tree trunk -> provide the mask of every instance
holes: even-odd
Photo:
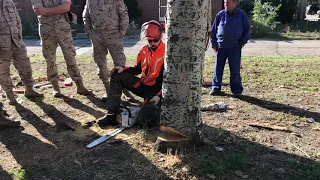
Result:
[[[166,24],[167,30],[167,35],[164,76],[162,89],[163,93],[163,97],[160,122],[161,126],[160,130],[161,132],[158,138],[157,147],[160,142],[163,149],[163,144],[177,145],[193,144],[200,140],[199,126],[202,124],[200,107],[201,101],[202,74],[204,63],[204,56],[208,41],[208,33],[211,28],[211,0],[168,0],[167,13],[167,20]],[[178,141],[183,143],[176,143]]]

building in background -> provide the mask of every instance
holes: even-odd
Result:
[[[137,23],[142,23],[150,20],[155,19],[159,21],[164,21],[164,17],[166,13],[166,8],[167,0],[137,0],[139,5],[138,6],[142,13],[140,18],[138,19]],[[34,14],[30,0],[13,0],[15,3],[21,17],[24,30],[24,34],[28,34],[33,33],[35,36],[37,33],[37,19],[35,14]],[[77,14],[80,25],[82,22],[82,12],[85,6],[86,0],[72,0],[72,4],[71,11]],[[212,0],[212,12],[213,18],[223,7],[223,0]]]

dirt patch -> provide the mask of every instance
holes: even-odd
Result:
[[[96,138],[112,130],[113,127],[102,129],[95,125],[87,129],[82,128],[86,123],[91,122],[104,115],[106,106],[100,99],[104,93],[103,85],[96,74],[98,70],[90,57],[79,57],[78,60],[85,84],[96,96],[85,97],[75,94],[75,86],[62,88],[62,92],[66,97],[57,99],[51,97],[51,89],[46,89],[39,91],[45,94],[45,98],[32,101],[26,99],[20,95],[21,105],[13,107],[5,103],[5,108],[9,114],[22,121],[22,129],[0,130],[0,179],[150,179],[212,179],[213,175],[217,179],[278,179],[320,179],[320,166],[319,162],[320,154],[320,108],[319,79],[319,58],[285,58],[281,59],[255,58],[248,57],[244,60],[243,79],[246,94],[240,98],[235,98],[230,95],[227,69],[223,89],[229,95],[220,97],[207,95],[210,89],[206,86],[202,91],[203,95],[202,100],[203,105],[219,102],[229,104],[226,112],[203,112],[203,130],[205,145],[195,148],[193,152],[170,152],[163,154],[154,151],[154,144],[158,132],[156,128],[146,130],[135,128],[127,130],[115,137],[116,141],[106,142],[92,149],[85,149],[86,145]],[[254,122],[268,123],[292,129],[294,133],[261,129],[248,126]],[[45,76],[45,66],[40,57],[33,57],[32,65],[37,78]],[[206,84],[210,81],[213,64],[213,60],[207,60],[204,73]],[[58,66],[61,73],[67,72],[61,57],[58,57]],[[306,122],[306,118],[314,118],[316,122],[312,123]],[[134,63],[134,57],[129,57],[129,63]],[[14,70],[15,84],[19,80]],[[290,77],[294,77],[294,82],[289,82]]]

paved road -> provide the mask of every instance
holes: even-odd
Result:
[[[320,40],[296,40],[290,41],[282,40],[276,41],[278,40],[258,39],[254,39],[249,42],[243,49],[243,56],[320,56]],[[129,36],[124,39],[124,51],[127,56],[136,56],[137,54],[144,45],[147,43],[139,40],[139,36]],[[92,51],[91,46],[89,39],[75,39],[74,41],[78,56],[79,55],[91,55]],[[41,53],[40,40],[31,40],[27,39],[29,40],[25,40],[29,54]],[[212,49],[208,49],[206,52],[206,56],[214,56],[214,53]],[[59,49],[57,54],[62,54],[61,50]]]

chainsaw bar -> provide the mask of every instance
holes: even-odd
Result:
[[[119,133],[125,129],[127,128],[125,127],[122,127],[118,128],[110,132],[95,140],[86,146],[88,148],[92,148],[111,138]]]

